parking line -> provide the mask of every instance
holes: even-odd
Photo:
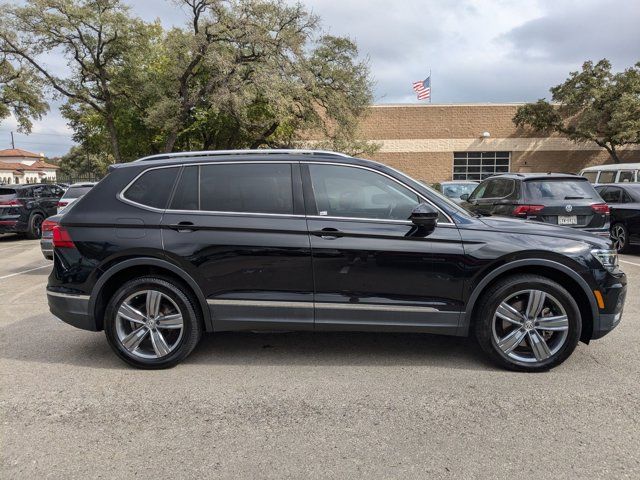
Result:
[[[37,270],[50,267],[54,264],[52,263],[45,265],[14,273],[0,277],[0,280],[6,279],[12,277],[26,273]]]
[[[624,260],[619,260],[620,263],[623,263],[632,265],[640,267],[640,264],[638,263],[631,262]]]

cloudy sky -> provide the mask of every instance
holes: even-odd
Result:
[[[376,103],[417,103],[411,88],[411,82],[426,77],[431,69],[433,103],[497,102],[523,102],[549,96],[548,88],[563,81],[569,72],[578,69],[584,60],[608,58],[616,69],[623,69],[640,60],[640,1],[633,0],[303,0],[304,4],[322,18],[323,29],[333,34],[349,36],[358,43],[362,58],[368,58],[373,76]],[[69,130],[54,104],[51,113],[36,125],[31,136],[17,135],[16,146],[53,156],[65,153],[72,144]],[[136,14],[147,20],[158,18],[167,26],[184,23],[180,10],[170,0],[127,0]],[[9,119],[0,124],[0,149],[9,145],[9,131],[15,128],[15,122]],[[50,65],[64,69],[64,58],[50,58]]]

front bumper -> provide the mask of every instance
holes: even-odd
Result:
[[[47,298],[50,312],[61,320],[77,328],[92,331],[98,331],[92,315],[89,314],[89,296],[85,295],[73,294],[47,290]]]
[[[618,275],[609,275],[609,280],[603,283],[599,282],[599,290],[602,295],[604,303],[604,308],[599,308],[599,314],[594,321],[591,339],[597,339],[601,338],[613,330],[620,322],[622,318],[627,291],[627,282],[625,273],[621,273]]]

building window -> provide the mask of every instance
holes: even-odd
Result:
[[[453,180],[474,180],[479,181],[489,177],[498,173],[505,173],[509,172],[510,162],[510,152],[454,152]]]

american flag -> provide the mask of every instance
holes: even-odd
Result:
[[[418,100],[425,100],[430,98],[431,94],[431,80],[429,75],[425,80],[419,81],[413,83],[413,89],[417,94]]]

